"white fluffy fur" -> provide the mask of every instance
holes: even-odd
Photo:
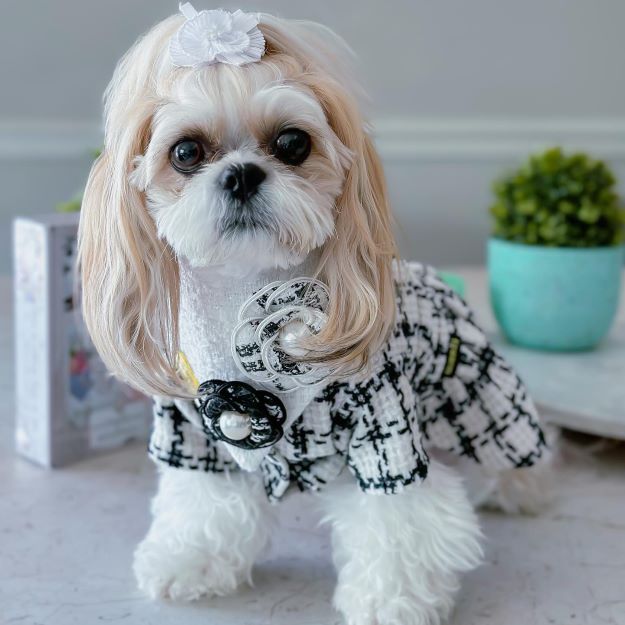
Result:
[[[164,468],[161,472],[158,492],[152,503],[153,522],[147,535],[135,551],[134,570],[140,589],[153,598],[193,600],[203,596],[227,595],[235,591],[242,582],[251,582],[251,568],[268,541],[270,528],[268,504],[262,486],[254,476],[242,472],[226,476]]]
[[[336,481],[319,497],[326,515],[325,521],[331,524],[338,583],[334,599],[335,606],[345,617],[348,625],[436,625],[449,616],[459,584],[460,575],[476,567],[482,559],[481,535],[477,519],[460,479],[451,469],[433,460],[427,481],[394,496],[376,496],[359,492],[349,474]],[[231,594],[242,583],[251,581],[251,568],[267,543],[272,520],[261,485],[254,477],[243,473],[228,477],[166,468],[162,470],[160,485],[152,506],[154,520],[147,536],[136,550],[134,568],[140,588],[151,597],[192,600],[200,597]]]
[[[455,594],[459,587],[459,575],[478,566],[482,558],[481,535],[477,519],[459,477],[448,467],[433,461],[430,466],[428,478],[423,484],[410,487],[403,493],[390,496],[374,496],[360,492],[347,482],[331,487],[323,497],[328,520],[332,525],[335,561],[338,571],[338,584],[334,599],[335,607],[344,614],[348,625],[433,625],[448,617],[453,607]]]

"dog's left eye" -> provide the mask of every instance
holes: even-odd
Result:
[[[204,160],[205,154],[204,149],[200,142],[190,139],[186,139],[179,142],[172,147],[170,153],[170,162],[174,169],[182,173],[192,173],[200,167]]]
[[[311,150],[311,138],[308,133],[300,129],[294,128],[290,128],[280,132],[273,143],[271,150],[275,157],[284,163],[288,165],[296,166],[301,164],[309,157]]]

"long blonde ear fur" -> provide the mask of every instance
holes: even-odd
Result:
[[[171,250],[157,235],[155,225],[146,208],[143,193],[130,182],[135,157],[143,153],[149,141],[151,120],[156,104],[149,84],[159,70],[158,61],[161,40],[173,29],[174,20],[170,19],[155,28],[121,60],[106,95],[106,129],[104,150],[92,168],[82,202],[78,242],[78,254],[81,282],[83,316],[95,346],[110,371],[133,386],[147,393],[185,395],[185,390],[177,375],[179,280],[177,263]]]

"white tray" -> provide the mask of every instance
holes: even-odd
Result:
[[[572,429],[625,440],[625,324],[618,324],[603,343],[595,351],[571,353],[544,353],[512,346],[498,335],[493,339],[499,350],[520,373],[541,410],[550,422]]]

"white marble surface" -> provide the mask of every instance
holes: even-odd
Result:
[[[148,503],[155,486],[154,471],[140,444],[51,473],[14,457],[12,453],[12,402],[11,341],[6,290],[0,287],[0,391],[5,409],[0,420],[0,625],[87,625],[110,622],[138,625],[338,625],[342,622],[329,606],[334,579],[326,530],[318,528],[313,498],[298,494],[278,509],[282,516],[272,549],[255,570],[256,588],[243,590],[238,596],[188,605],[149,602],[136,591],[130,570],[132,550],[148,526]],[[488,541],[486,563],[466,578],[451,625],[625,625],[625,455],[621,447],[594,457],[569,454],[556,473],[557,502],[539,518],[509,517],[491,513],[482,515]]]
[[[465,277],[467,289],[466,298],[475,310],[481,323],[488,331],[498,348],[520,373],[536,402],[552,423],[580,431],[603,436],[609,436],[625,440],[625,273],[620,308],[616,320],[609,334],[595,350],[582,352],[546,352],[522,348],[508,343],[499,331],[491,309],[488,291],[488,280],[485,268],[458,268],[455,272]]]

